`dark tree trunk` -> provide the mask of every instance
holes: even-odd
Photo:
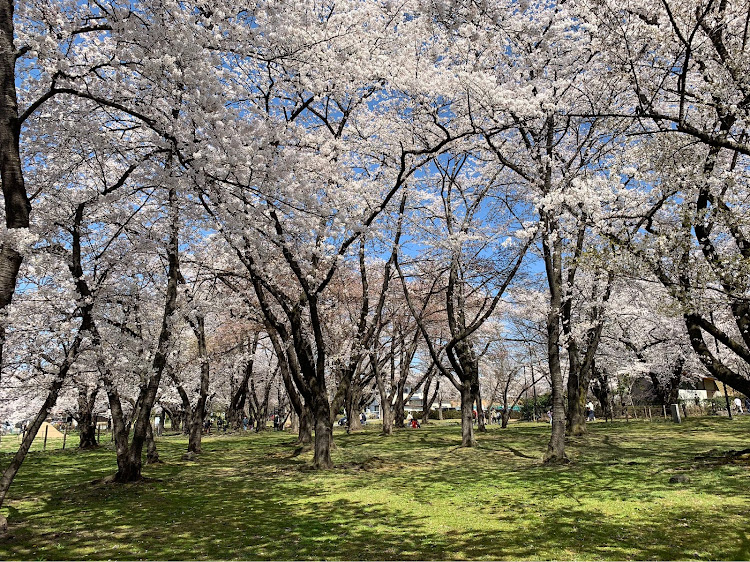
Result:
[[[478,426],[477,428],[479,432],[487,432],[485,415],[482,403],[481,392],[480,386],[478,382],[478,376],[476,382],[472,384],[472,392],[475,398]]]
[[[249,395],[251,407],[255,415],[255,431],[259,432],[267,430],[267,422],[269,415],[269,402],[271,386],[276,376],[276,371],[273,376],[266,381],[262,390],[262,395],[259,397],[256,389],[254,380],[250,379],[250,390]]]
[[[439,392],[440,382],[438,378],[431,375],[426,381],[424,386],[423,399],[422,423],[423,425],[429,423],[430,412]],[[434,377],[435,381],[435,388],[432,394],[432,397],[428,399],[431,382]]]
[[[593,381],[592,388],[592,392],[600,403],[605,421],[608,420],[613,420],[612,397],[609,385],[609,381],[608,374],[604,371],[597,368],[596,364],[592,364],[592,369]]]
[[[320,469],[326,469],[333,468],[333,463],[331,459],[331,451],[333,443],[333,428],[330,416],[325,412],[321,411],[316,415],[315,426],[314,458],[313,463],[315,468]],[[328,410],[327,406],[321,410]]]
[[[250,380],[253,373],[254,359],[257,349],[261,333],[256,331],[248,347],[249,358],[244,370],[243,375],[237,387],[232,392],[230,403],[226,416],[229,427],[235,430],[239,429],[242,425],[242,421],[245,415],[245,409]]]
[[[347,432],[350,433],[362,430],[362,425],[360,419],[360,404],[362,396],[362,389],[359,380],[352,377],[351,382],[348,386],[345,401],[345,409],[347,417]]]
[[[87,385],[80,385],[77,404],[78,407],[75,418],[78,424],[79,436],[79,449],[92,449],[98,447],[96,439],[96,418],[93,411],[97,395],[99,390],[98,386],[94,387],[90,394]]]
[[[190,416],[191,420],[189,424],[187,424],[188,428],[188,444],[187,451],[194,453],[202,453],[202,435],[204,420],[203,416],[197,415],[197,407],[192,416]]]
[[[118,447],[118,469],[113,481],[122,483],[140,480],[141,476],[143,447],[146,442],[148,433],[151,427],[150,416],[164,370],[166,366],[170,346],[172,317],[176,309],[177,301],[177,289],[179,273],[179,243],[178,239],[179,227],[175,187],[169,190],[169,199],[172,223],[169,242],[167,246],[168,268],[168,278],[165,303],[157,348],[152,364],[152,371],[140,391],[136,409],[137,413],[133,426],[133,435],[130,443],[122,453]],[[109,404],[113,414],[113,421],[115,413],[111,399]]]
[[[549,463],[564,462],[567,458],[565,452],[565,419],[564,386],[560,362],[560,312],[562,305],[563,282],[562,277],[562,242],[559,236],[559,224],[554,213],[544,212],[541,217],[543,222],[542,243],[550,297],[550,307],[546,320],[548,361],[552,390],[552,430],[544,460]],[[548,121],[548,149],[550,152],[553,139],[551,117]],[[551,171],[548,167],[546,174],[545,183],[550,191]]]
[[[21,123],[19,119],[15,83],[15,65],[17,52],[14,45],[13,0],[0,0],[0,178],[2,182],[6,227],[10,229],[29,228],[29,215],[31,208],[25,188],[20,153],[20,137]],[[12,300],[16,285],[18,274],[23,256],[6,241],[0,250],[0,311],[5,311]],[[4,322],[0,326],[0,367],[2,363],[5,335]]]
[[[313,440],[312,436],[313,424],[313,419],[311,411],[307,406],[303,406],[301,414],[298,416],[299,420],[298,443],[303,446],[307,446],[311,444]]]
[[[511,412],[509,408],[504,408],[501,413],[501,427],[506,429],[510,418]]]
[[[196,338],[198,349],[198,356],[201,362],[201,371],[199,391],[197,402],[190,415],[190,422],[188,452],[201,453],[201,444],[202,430],[206,413],[206,405],[209,388],[210,374],[210,366],[205,333],[205,318],[201,315],[197,315],[195,318],[187,317]]]
[[[96,424],[94,415],[90,412],[82,413],[79,412],[77,421],[79,434],[79,449],[93,449],[98,447],[98,444],[96,440]]]
[[[404,390],[406,382],[405,378],[400,378],[397,383],[397,386],[394,398],[393,413],[393,422],[396,428],[405,428],[405,417]]]
[[[24,435],[19,448],[0,478],[0,508],[3,504],[9,488],[23,463],[37,433],[56,403],[61,389],[68,376],[71,367],[77,358],[83,337],[85,322],[78,331],[59,370],[58,374],[53,380],[44,403]],[[7,527],[7,520],[0,514],[0,529]],[[90,307],[86,309],[90,313]]]
[[[69,369],[70,365],[64,365],[65,374],[61,368],[61,375],[55,378],[44,403],[24,435],[21,444],[19,448],[11,460],[10,464],[6,467],[0,479],[0,506],[3,506],[8,490],[20,468],[42,424],[46,419],[55,404],[66,377],[64,376]],[[0,514],[0,526],[4,526],[5,518]],[[78,344],[74,344],[77,352]]]
[[[170,420],[170,429],[175,432],[182,432],[182,415],[183,415],[181,410],[172,409],[168,411],[168,415]]]
[[[567,388],[568,395],[567,396],[568,402],[567,407],[566,428],[568,435],[577,436],[586,434],[586,425],[585,408],[589,379],[588,373],[584,373],[580,372],[580,365],[576,361],[576,365],[570,364],[570,371]],[[575,369],[579,370],[577,376],[573,374]]]

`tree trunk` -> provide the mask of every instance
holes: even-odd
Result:
[[[360,419],[360,413],[359,408],[361,397],[361,390],[359,387],[358,381],[352,378],[346,393],[345,408],[347,419],[347,432],[350,433],[362,430],[362,425]]]
[[[55,404],[61,388],[65,380],[65,376],[58,376],[54,380],[47,397],[44,403],[24,435],[20,446],[18,450],[11,460],[10,464],[6,467],[0,479],[0,506],[3,506],[8,490],[20,468],[42,424],[46,419],[50,411]],[[4,517],[0,516],[0,523],[4,523]]]
[[[290,413],[290,431],[293,433],[299,433],[299,417],[293,407]]]
[[[486,425],[485,415],[482,403],[480,386],[478,382],[478,376],[475,381],[472,385],[472,392],[474,396],[476,405],[477,416],[478,426],[478,431],[483,433],[487,432]]]
[[[206,411],[206,405],[209,388],[210,374],[210,366],[205,333],[205,320],[203,316],[199,314],[195,318],[187,317],[195,336],[198,348],[198,356],[201,362],[200,372],[201,371],[198,400],[190,416],[190,426],[189,433],[188,452],[201,453],[201,442],[202,432]]]
[[[510,418],[511,412],[509,408],[504,408],[501,413],[501,428],[507,428],[508,423]]]
[[[170,345],[172,317],[176,309],[177,299],[177,288],[179,273],[179,243],[178,239],[179,227],[176,198],[178,194],[173,186],[169,192],[169,201],[172,221],[169,241],[167,245],[168,269],[168,278],[165,303],[157,347],[152,363],[152,371],[146,382],[141,388],[136,408],[137,414],[133,426],[133,436],[126,453],[118,456],[118,469],[113,481],[121,483],[140,480],[142,464],[141,456],[150,426],[150,415],[167,361]]]
[[[153,427],[149,424],[147,428],[146,443],[147,448],[146,463],[149,464],[154,464],[162,462],[159,457],[154,437]]]
[[[172,431],[178,432],[182,432],[182,418],[183,416],[182,411],[170,411],[169,415],[170,419],[170,426]]]
[[[19,120],[15,82],[16,49],[14,45],[13,0],[0,0],[0,177],[2,184],[6,225],[8,229],[29,228],[29,215],[31,207],[26,193],[20,154],[20,134],[21,124]],[[0,311],[4,313],[12,300],[23,256],[6,241],[0,251]],[[4,321],[0,326],[0,367],[2,363],[5,334]]]
[[[333,468],[333,464],[331,458],[331,451],[333,443],[333,428],[330,416],[324,412],[320,412],[316,415],[315,426],[314,459],[313,464],[316,469],[326,469]]]
[[[313,418],[310,410],[307,406],[303,406],[301,413],[299,416],[299,424],[298,443],[303,446],[311,445],[313,439],[312,438]]]
[[[256,331],[248,348],[249,358],[244,370],[242,378],[237,388],[232,390],[230,404],[226,416],[227,422],[232,429],[237,430],[242,426],[242,421],[245,415],[245,406],[247,397],[249,380],[252,376],[255,356],[260,338],[260,332]]]
[[[435,388],[431,398],[427,399],[429,395],[429,389],[431,385],[431,379],[434,377],[430,377],[425,383],[423,395],[424,396],[423,400],[422,425],[429,423],[429,418],[432,407],[437,397],[440,386],[440,381],[435,376]]]
[[[90,412],[83,413],[79,412],[77,421],[79,434],[79,449],[93,449],[98,447],[98,444],[96,440],[96,425],[94,415]]]
[[[460,389],[462,421],[462,447],[473,447],[477,444],[474,437],[473,424],[474,418],[473,414],[474,396],[469,383],[464,383]]]
[[[560,314],[562,303],[562,242],[559,236],[559,225],[553,213],[545,212],[542,217],[544,225],[542,236],[542,241],[545,264],[550,295],[550,307],[546,320],[548,361],[552,390],[552,430],[547,450],[544,456],[544,463],[564,462],[567,458],[565,452],[565,419],[564,386],[560,362]],[[551,123],[549,123],[548,137],[552,136]],[[548,176],[545,180],[549,188],[550,179],[548,170]],[[552,139],[548,138],[548,144],[552,144]]]
[[[405,428],[405,406],[403,397],[406,379],[399,379],[396,392],[394,397],[393,416],[394,424],[396,428]]]
[[[580,373],[576,376],[573,375],[573,366],[571,363],[569,378],[567,387],[568,393],[568,402],[566,422],[566,428],[568,435],[575,436],[585,435],[587,430],[586,425],[585,408],[589,378],[585,373]],[[576,367],[580,368],[580,364]],[[582,388],[585,384],[586,388]]]
[[[98,444],[96,440],[96,420],[93,411],[99,387],[95,387],[90,396],[88,393],[88,387],[84,385],[79,388],[78,400],[77,403],[78,407],[75,418],[78,424],[79,436],[79,449],[90,449],[97,448]]]
[[[190,422],[188,425],[188,446],[187,451],[198,454],[202,452],[201,439],[202,441],[202,433],[204,421],[204,417],[200,415],[197,415],[197,407],[196,409],[191,417]]]
[[[388,401],[382,402],[381,400],[380,409],[381,416],[382,422],[382,434],[386,436],[391,436],[393,433],[393,416],[392,409]]]

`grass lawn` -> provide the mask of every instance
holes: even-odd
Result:
[[[570,441],[568,451],[573,463],[549,468],[539,463],[550,431],[544,424],[515,423],[505,430],[494,427],[479,437],[479,449],[459,449],[460,428],[455,424],[400,431],[390,438],[381,437],[374,426],[352,436],[336,430],[335,470],[319,472],[309,470],[310,453],[294,457],[293,435],[273,432],[259,435],[206,437],[203,454],[196,463],[179,460],[187,442],[179,435],[157,441],[164,464],[144,468],[148,481],[131,485],[104,485],[95,481],[115,471],[114,451],[105,447],[93,452],[60,451],[31,453],[13,485],[3,510],[11,525],[7,536],[0,541],[0,559],[578,559],[750,559],[750,466],[747,461],[729,463],[695,458],[708,452],[750,448],[750,415],[733,421],[722,418],[691,419],[679,426],[664,422],[595,422],[587,437]],[[688,474],[688,483],[668,484],[670,475]],[[13,443],[3,440],[3,451]]]

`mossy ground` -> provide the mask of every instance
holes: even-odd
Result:
[[[204,438],[204,452],[195,463],[180,460],[187,443],[181,435],[162,438],[157,442],[164,464],[144,468],[146,481],[128,486],[97,483],[115,470],[114,452],[106,447],[91,452],[64,451],[31,453],[14,483],[3,511],[11,524],[7,535],[0,542],[0,559],[654,559],[750,559],[750,467],[747,462],[727,462],[713,454],[750,447],[750,415],[733,421],[722,418],[690,419],[680,426],[665,422],[593,423],[586,437],[569,440],[570,465],[546,466],[540,462],[550,430],[543,424],[516,423],[504,430],[494,427],[479,437],[479,449],[459,449],[460,429],[456,424],[432,425],[382,438],[374,426],[349,436],[337,429],[333,471],[310,471],[310,453],[294,456],[294,436],[280,432]],[[669,484],[670,475],[688,473],[690,483]],[[14,438],[4,438],[1,449],[8,452]]]

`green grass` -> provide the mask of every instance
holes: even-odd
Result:
[[[11,521],[8,535],[0,541],[0,559],[614,559],[716,559],[745,560],[750,559],[750,468],[746,462],[724,463],[695,459],[698,454],[750,447],[749,416],[733,421],[721,418],[691,419],[681,426],[660,422],[594,423],[587,437],[570,441],[568,449],[572,464],[548,468],[539,462],[550,430],[542,424],[514,424],[505,430],[493,427],[488,434],[479,436],[480,449],[460,449],[460,427],[447,425],[400,431],[390,438],[379,437],[376,427],[351,436],[336,430],[335,470],[320,472],[309,470],[310,453],[294,457],[293,435],[274,433],[236,437],[215,436],[204,439],[204,454],[193,464],[179,460],[187,442],[181,437],[164,437],[157,442],[165,464],[145,467],[146,482],[130,485],[107,485],[95,482],[115,470],[114,452],[107,448],[91,452],[32,452],[14,483],[3,511]],[[689,484],[668,484],[670,475],[688,473]]]

